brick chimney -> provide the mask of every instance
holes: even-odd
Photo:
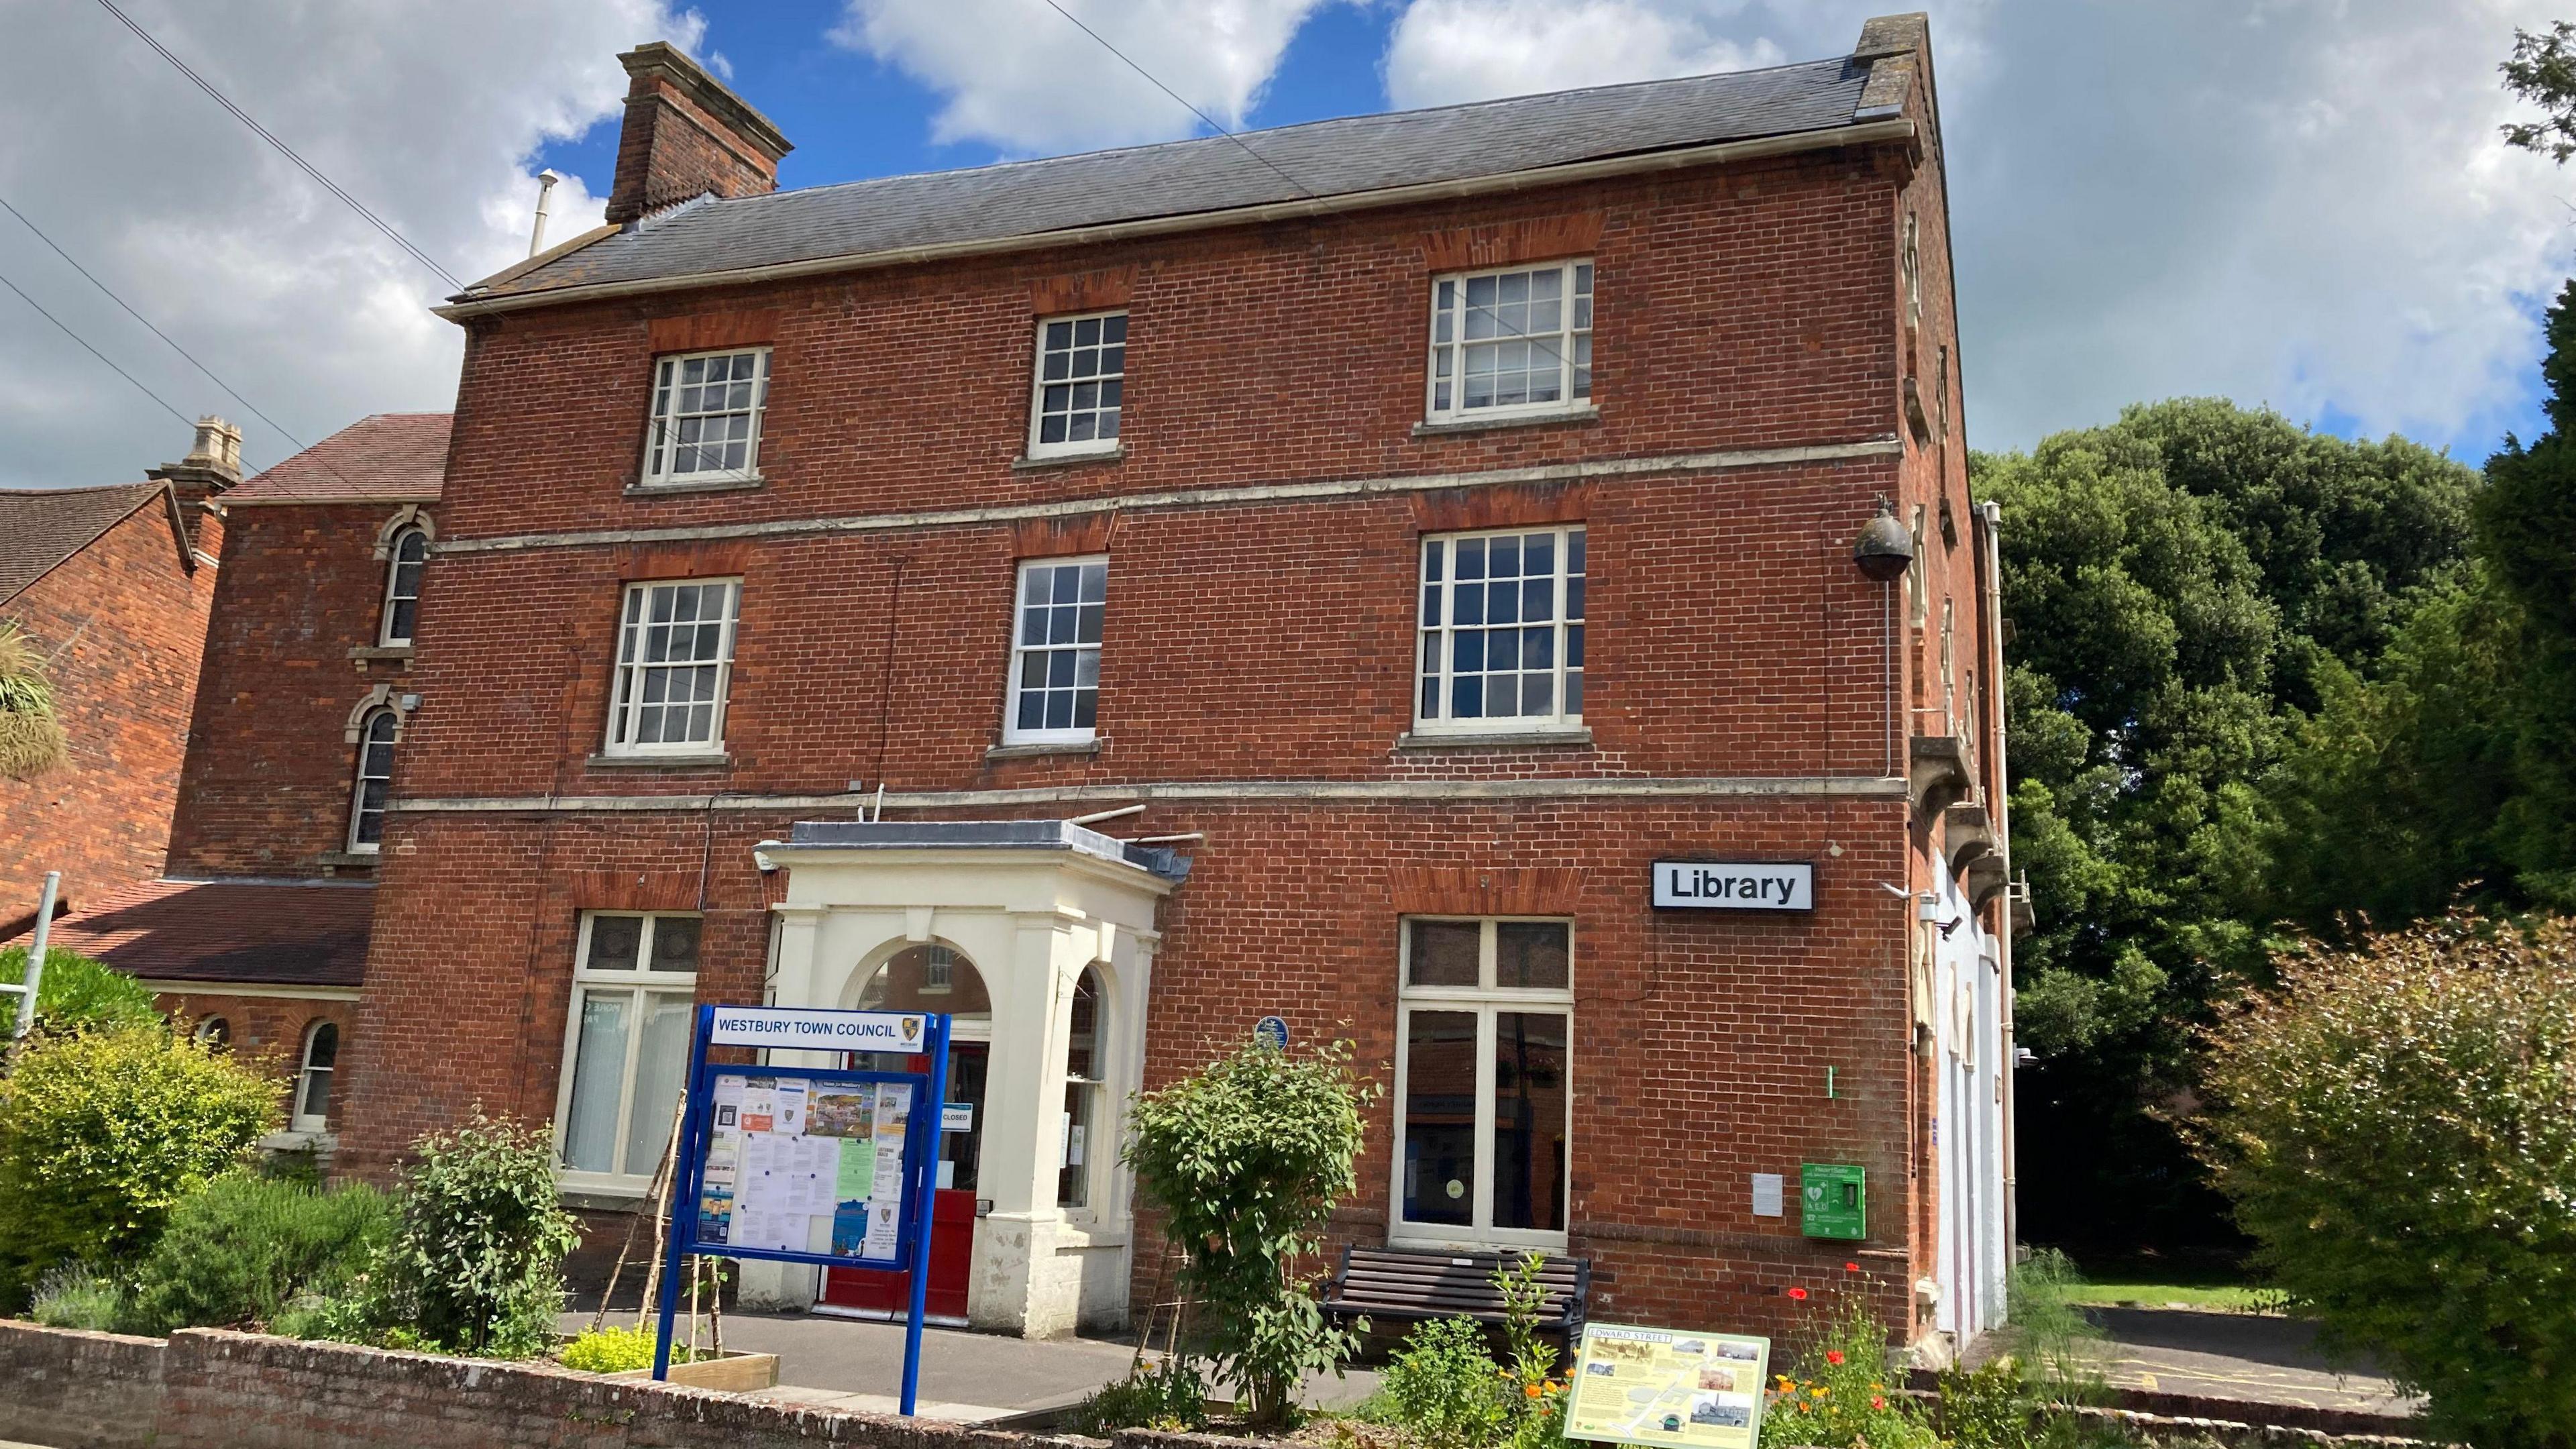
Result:
[[[777,163],[792,147],[774,125],[677,48],[657,40],[619,56],[631,78],[613,183],[605,212],[606,221],[619,225],[709,192],[730,199],[775,191]]]
[[[211,502],[217,495],[241,481],[241,429],[218,416],[207,415],[197,420],[192,448],[183,460],[147,470],[147,477],[170,484],[182,511],[176,522],[187,531],[190,547],[210,553],[219,550],[219,532],[209,519],[219,518],[222,510]]]

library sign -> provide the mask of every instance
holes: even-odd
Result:
[[[1655,908],[1760,911],[1811,911],[1814,907],[1813,863],[1686,861],[1655,861],[1652,867],[1652,903]]]

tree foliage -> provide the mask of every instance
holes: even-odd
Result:
[[[2279,992],[2249,994],[2206,1033],[2211,1112],[2195,1136],[2276,1286],[2317,1317],[2330,1345],[2371,1351],[2408,1387],[2428,1394],[2440,1438],[2501,1447],[2576,1445],[2576,922],[2549,919],[2527,933],[2456,918],[2367,938],[2351,950],[2306,949],[2283,964]]]
[[[2024,1186],[2035,1229],[2087,1221],[2107,1235],[2169,1239],[2212,1214],[2193,1163],[2149,1109],[2189,1085],[2189,1030],[2224,983],[2261,973],[2270,921],[2282,912],[2274,858],[2281,814],[2272,786],[2307,717],[2392,647],[2423,598],[2459,577],[2477,478],[2469,469],[2407,441],[2353,442],[2312,434],[2275,414],[2204,399],[2131,407],[2111,426],[2052,435],[2029,455],[1978,455],[1974,470],[1979,495],[2001,501],[2004,609],[2016,626],[2006,690],[2012,734],[2014,865],[2029,874],[2040,930],[2018,949],[2020,1038],[2045,1059],[2025,1087],[2027,1146],[2066,1168]]]
[[[1346,1040],[1298,1056],[1252,1040],[1197,1073],[1137,1100],[1126,1154],[1142,1191],[1165,1215],[1165,1231],[1186,1256],[1179,1274],[1186,1296],[1200,1304],[1198,1322],[1221,1377],[1234,1384],[1257,1421],[1276,1423],[1294,1414],[1293,1391],[1305,1373],[1338,1368],[1357,1347],[1356,1336],[1327,1325],[1301,1261],[1321,1251],[1320,1231],[1336,1203],[1355,1187],[1355,1165],[1362,1143],[1361,1106],[1375,1090],[1354,1080]]]
[[[123,1026],[157,1027],[164,1023],[149,988],[105,964],[64,947],[49,947],[39,986],[35,1026],[38,1031],[58,1033],[82,1029]],[[0,951],[0,983],[23,984],[30,948],[20,944]],[[18,997],[0,995],[0,1036],[14,1027]]]
[[[19,1303],[37,1275],[64,1262],[110,1269],[132,1262],[156,1241],[172,1209],[214,1177],[234,1167],[255,1141],[278,1125],[284,1085],[251,1066],[154,1025],[115,1027],[40,1037],[25,1047],[0,1085],[0,1296]]]

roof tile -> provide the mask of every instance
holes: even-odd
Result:
[[[163,879],[131,885],[53,923],[48,946],[72,949],[144,980],[197,980],[244,984],[354,987],[361,983],[372,923],[373,885],[356,882],[191,881]]]
[[[348,502],[352,501],[429,502],[440,497],[452,422],[451,413],[372,414],[224,492],[224,503]]]
[[[6,601],[96,539],[163,489],[163,483],[146,482],[95,487],[0,491],[0,601]]]

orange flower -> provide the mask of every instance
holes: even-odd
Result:
[[[1524,1385],[1524,1393],[1526,1398],[1535,1399],[1540,1396],[1541,1390],[1539,1385],[1533,1383]]]
[[[1847,1356],[1840,1350],[1829,1350],[1826,1355],[1828,1363],[1837,1366],[1844,1364]]]
[[[1883,1396],[1873,1397],[1872,1404],[1872,1408],[1878,1410],[1884,1410],[1887,1406],[1886,1400]]]

